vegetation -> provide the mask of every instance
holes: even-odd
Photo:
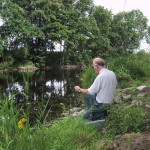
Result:
[[[145,37],[148,42],[149,36],[149,31],[147,25],[147,19],[140,10],[133,10],[129,12],[123,12],[113,15],[112,12],[101,6],[94,6],[93,1],[91,0],[67,0],[69,1],[61,0],[50,0],[52,1],[44,0],[29,1],[5,0],[1,0],[0,5],[0,13],[3,23],[0,27],[0,35],[1,39],[0,44],[0,62],[1,64],[0,69],[3,69],[13,65],[23,65],[29,62],[39,67],[53,65],[57,63],[62,65],[67,64],[88,64],[90,59],[100,55],[104,58],[115,58],[119,56],[131,54],[139,48],[141,40]],[[55,51],[59,49],[60,53]]]
[[[121,12],[115,15],[110,11],[100,6],[94,6],[93,0],[39,0],[31,1],[1,0],[0,5],[0,13],[3,23],[0,27],[0,68],[1,70],[15,66],[24,66],[29,65],[41,67],[45,66],[56,65],[76,64],[88,66],[82,77],[82,86],[88,88],[93,81],[96,75],[90,65],[92,57],[100,56],[106,60],[108,68],[116,73],[118,82],[118,88],[135,87],[142,84],[148,85],[147,79],[149,79],[150,73],[150,54],[144,50],[137,51],[143,38],[149,43],[150,29],[147,25],[147,19],[140,10],[134,10],[127,12]],[[109,115],[106,119],[105,130],[101,131],[94,127],[89,125],[79,117],[75,119],[69,116],[63,120],[58,120],[48,127],[45,121],[49,111],[46,115],[46,109],[49,105],[49,101],[45,104],[39,105],[39,111],[36,115],[36,121],[29,117],[29,112],[25,112],[21,109],[17,110],[12,101],[13,97],[10,99],[4,98],[0,103],[0,149],[11,149],[18,150],[35,149],[39,150],[43,149],[47,150],[52,149],[70,150],[71,149],[76,150],[93,149],[97,150],[102,149],[109,149],[109,145],[116,139],[116,136],[145,131],[149,130],[149,125],[146,121],[145,117],[149,116],[149,112],[145,108],[136,106],[131,108],[125,104],[115,105],[109,109]],[[25,98],[28,99],[29,89],[28,81],[24,82],[25,94]],[[57,52],[56,45],[59,45],[61,51]],[[145,98],[143,102],[148,102],[149,98]],[[128,138],[127,145],[131,142]]]
[[[0,105],[0,133],[1,137],[0,146],[1,149],[10,149],[14,150],[23,149],[46,149],[44,150],[53,149],[59,149],[63,150],[78,149],[80,150],[85,149],[96,149],[94,150],[107,149],[111,148],[116,144],[112,144],[118,139],[117,137],[119,136],[120,147],[128,146],[131,150],[132,145],[131,143],[134,137],[132,137],[132,133],[138,134],[139,140],[142,136],[145,137],[142,133],[147,132],[149,133],[149,123],[147,119],[150,112],[145,109],[144,105],[139,106],[129,107],[129,101],[123,103],[115,104],[108,109],[109,113],[105,123],[103,124],[105,128],[102,130],[94,126],[88,125],[80,116],[76,118],[69,116],[64,119],[58,119],[51,122],[51,120],[47,120],[50,110],[46,111],[46,108],[49,107],[49,100],[46,104],[42,103],[38,105],[38,111],[35,116],[34,121],[29,113],[31,108],[29,106],[26,112],[22,109],[18,110],[15,105],[14,107],[13,97],[11,99],[7,99],[1,100]],[[149,78],[149,65],[150,57],[149,53],[145,53],[146,52],[142,51],[138,52],[129,56],[131,57],[114,59],[107,63],[107,67],[111,69],[115,69],[118,74],[117,75],[119,85],[118,88],[132,87],[136,87],[138,85],[150,85],[146,82],[143,82],[145,78]],[[90,65],[85,71],[82,77],[82,86],[87,87],[94,81],[95,75],[93,68]],[[25,95],[28,95],[29,89],[28,85],[28,81],[25,79]],[[131,78],[126,78],[120,75],[120,68],[125,68],[121,71],[124,72]],[[148,104],[149,106],[149,97],[145,97],[142,101],[145,105]],[[145,142],[142,148],[148,150],[148,142]],[[140,102],[141,99],[136,98],[136,102]],[[66,109],[64,105],[62,109]],[[121,60],[124,62],[121,65]],[[122,141],[124,137],[126,140]],[[136,93],[134,90],[131,92]],[[141,77],[141,81],[136,79],[140,79]],[[131,66],[134,65],[134,68]]]
[[[116,135],[143,131],[145,122],[144,117],[148,115],[144,109],[138,107],[134,108],[120,107],[119,105],[115,105],[109,110],[110,114],[106,121],[105,126],[105,130],[100,130],[94,126],[87,124],[81,117],[75,118],[68,116],[66,119],[53,121],[53,124],[49,124],[49,126],[43,123],[38,122],[32,126],[30,126],[30,121],[28,117],[24,114],[20,115],[20,113],[15,109],[14,104],[10,101],[5,100],[5,102],[1,102],[0,105],[1,110],[0,113],[1,118],[0,127],[0,133],[1,137],[0,146],[1,149],[7,149],[16,150],[20,149],[22,150],[31,149],[35,149],[39,150],[43,149],[47,150],[52,149],[71,150],[70,149],[76,150],[87,149],[93,149],[98,150],[103,149],[107,149],[111,144],[114,140]]]
[[[146,85],[150,84],[145,80],[149,79],[150,73],[150,54],[144,51],[140,51],[134,54],[127,55],[127,57],[122,56],[111,59],[110,58],[106,59],[107,64],[106,65],[107,68],[114,71],[116,73],[118,84],[119,87],[122,88],[129,87],[138,86],[144,83]],[[87,88],[91,85],[93,81],[96,76],[96,74],[91,66],[93,65],[89,65],[85,71],[81,76],[82,76],[82,86],[86,88]]]

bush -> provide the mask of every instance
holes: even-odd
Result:
[[[136,132],[142,131],[142,128],[144,124],[144,117],[146,114],[146,112],[141,108],[135,107],[133,108],[124,106],[114,105],[113,107],[109,109],[109,114],[107,118],[106,119],[106,127],[112,135],[113,134],[123,134],[127,133]]]
[[[109,69],[114,71],[116,74],[118,82],[126,82],[130,81],[134,79],[139,79],[144,77],[148,77],[150,74],[150,58],[150,54],[142,51],[139,52],[135,54],[132,54],[124,56],[117,57],[112,60],[106,60],[109,62],[107,66],[108,66]]]
[[[95,71],[94,70],[91,66],[88,66],[85,71],[81,76],[83,77],[81,77],[82,79],[82,86],[85,88],[89,88],[90,86],[93,82],[96,77],[97,76]]]

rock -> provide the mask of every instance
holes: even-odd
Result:
[[[72,115],[72,117],[76,117],[79,116],[79,112],[74,112]]]
[[[74,112],[78,112],[82,109],[80,108],[75,107],[69,110],[70,115],[71,114],[76,113]]]
[[[131,100],[132,99],[132,95],[122,95],[123,100]]]
[[[118,103],[122,103],[122,99],[121,96],[117,96],[116,98],[115,96],[114,102]]]
[[[137,86],[137,90],[142,91],[148,86],[143,85],[138,87]]]
[[[136,96],[139,97],[145,97],[145,93],[140,93]]]
[[[122,94],[125,95],[130,94],[132,92],[132,88],[124,88],[126,89],[122,89]]]
[[[150,109],[150,105],[146,104],[148,105],[145,105],[146,108]]]
[[[77,112],[77,111],[72,113],[71,115],[72,117],[76,117],[81,115],[85,112],[84,108],[83,110]]]
[[[132,106],[142,106],[143,105],[142,101],[133,100],[131,103]]]
[[[143,91],[146,92],[150,92],[150,86],[148,86],[144,88]]]

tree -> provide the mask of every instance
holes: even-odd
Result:
[[[4,20],[4,24],[1,29],[1,35],[5,43],[5,50],[7,53],[9,49],[11,51],[13,50],[22,49],[24,46],[26,51],[28,48],[29,55],[28,59],[32,60],[35,64],[40,65],[45,65],[45,58],[48,50],[52,51],[55,50],[55,43],[60,43],[60,44],[64,43],[64,53],[66,58],[73,52],[79,51],[85,48],[86,46],[85,44],[91,33],[91,29],[88,17],[92,10],[93,5],[92,0],[50,0],[52,1],[46,0],[37,0],[33,1],[27,0],[20,1],[16,0],[2,0],[1,5],[1,12],[3,20]]]
[[[94,34],[97,35],[96,42],[95,40],[96,45],[95,48],[92,49],[94,54],[96,55],[94,56],[101,55],[101,57],[107,57],[110,50],[110,39],[109,39],[111,32],[112,19],[112,15],[111,11],[108,10],[101,6],[96,6],[93,12],[93,16],[96,21],[97,26],[98,28],[98,32]]]
[[[150,26],[148,26],[148,31],[146,37],[145,37],[148,44],[150,45]],[[150,52],[150,49],[147,50]]]
[[[4,22],[0,29],[1,37],[4,42],[4,53],[12,55],[12,51],[20,49],[22,49],[22,47],[30,49],[30,45],[27,43],[32,42],[32,44],[35,42],[34,39],[39,38],[43,38],[44,36],[44,35],[37,26],[33,25],[28,18],[25,9],[24,9],[17,4],[12,1],[5,1],[5,0],[1,2],[1,14]]]
[[[111,33],[110,38],[111,46],[115,55],[117,55],[129,53],[133,53],[139,46],[141,41],[146,34],[147,26],[147,19],[140,10],[131,10],[133,11],[126,12],[122,12],[115,15],[114,16],[112,22],[111,29]]]

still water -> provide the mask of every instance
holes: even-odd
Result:
[[[77,95],[74,91],[73,87],[76,85],[80,84],[80,80],[79,79],[81,71],[82,70],[67,70],[49,69],[51,70],[47,70],[25,71],[21,71],[5,72],[0,74],[0,100],[11,99],[17,107],[17,108],[22,109],[27,113],[29,114],[32,119],[36,120],[36,118],[41,119],[45,117],[45,115],[50,116],[47,118],[51,118],[60,117],[60,115],[64,109],[68,109],[72,107],[78,107],[78,106],[80,102],[77,101]]]

